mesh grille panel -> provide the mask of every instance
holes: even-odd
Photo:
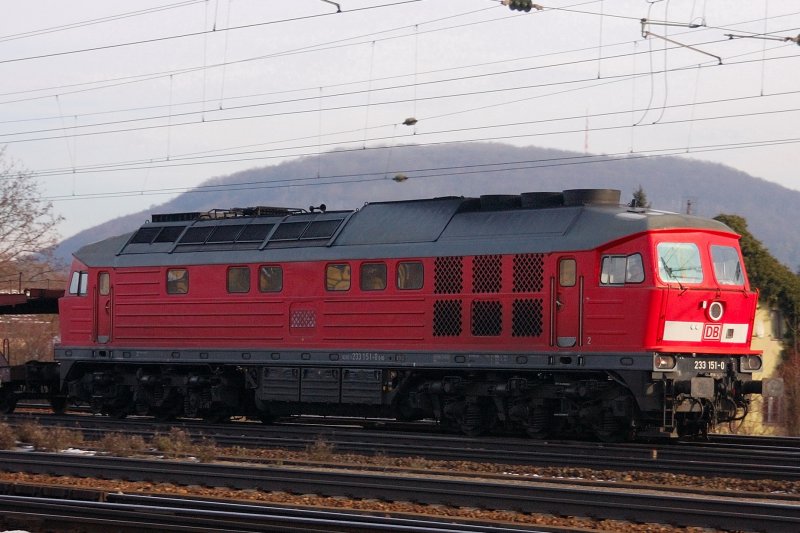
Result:
[[[437,257],[435,261],[435,266],[434,270],[435,282],[434,292],[438,294],[460,294],[463,289],[463,257],[452,256],[450,257]]]
[[[297,310],[292,310],[290,316],[290,328],[312,328],[316,327],[316,315],[315,310],[299,309]]]
[[[462,302],[459,300],[439,300],[434,303],[433,335],[438,337],[449,336],[460,336],[462,328],[461,321]]]
[[[473,278],[472,289],[474,293],[500,293],[502,284],[501,267],[502,263],[500,255],[485,255],[483,256],[475,256],[473,259]]]
[[[520,254],[513,257],[513,292],[541,292],[543,288],[543,267],[544,259],[542,254]]]
[[[540,299],[522,299],[513,301],[512,337],[536,337],[541,336],[543,329],[543,301]]]
[[[472,305],[471,316],[471,332],[473,336],[499,336],[502,331],[502,304],[498,301],[474,301]]]

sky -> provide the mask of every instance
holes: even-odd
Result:
[[[59,229],[62,238],[115,217],[161,203],[214,177],[334,150],[413,144],[490,141],[605,154],[672,155],[722,163],[792,189],[800,190],[800,136],[795,125],[800,117],[800,4],[795,0],[620,0],[543,2],[529,12],[513,11],[496,0],[269,0],[72,0],[4,2],[0,26],[0,140],[5,158],[32,172],[55,212],[65,218]]]

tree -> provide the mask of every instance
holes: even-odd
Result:
[[[638,188],[633,194],[633,199],[630,206],[635,207],[650,208],[652,204],[648,201],[647,196],[642,186],[640,184]]]
[[[42,200],[39,185],[31,173],[5,155],[5,149],[0,149],[0,292],[15,292],[20,289],[31,288],[63,288],[65,281],[64,267],[55,263],[52,256],[52,248],[57,238],[55,228],[62,218],[53,214],[52,203]],[[54,315],[44,315],[37,317],[17,315],[0,317],[0,337],[9,339],[10,353],[5,354],[12,364],[18,364],[30,359],[52,360],[52,345],[58,330],[58,318]]]
[[[4,149],[0,149],[0,264],[6,264],[27,255],[39,254],[56,244],[55,228],[62,218],[53,214],[52,203],[42,200],[39,185],[31,172],[20,167],[18,163],[7,157]]]
[[[778,370],[784,381],[783,411],[786,415],[785,425],[789,435],[800,435],[800,356],[798,350],[798,328],[800,305],[800,277],[772,256],[763,244],[748,231],[746,220],[738,215],[718,215],[715,219],[727,225],[741,236],[740,244],[746,268],[751,285],[759,289],[761,298],[780,309],[788,327],[783,342],[783,358]]]

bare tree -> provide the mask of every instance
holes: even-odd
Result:
[[[55,228],[62,218],[53,214],[52,203],[42,199],[38,183],[30,172],[5,155],[5,149],[0,149],[0,264],[5,264],[27,255],[40,253],[56,244]]]

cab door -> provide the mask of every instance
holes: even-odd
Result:
[[[558,262],[558,275],[553,284],[552,305],[554,310],[555,334],[555,345],[560,348],[570,348],[582,345],[582,304],[583,278],[578,274],[577,263],[574,257],[559,257]]]
[[[96,342],[103,344],[107,343],[111,340],[113,309],[113,293],[111,283],[110,273],[106,271],[99,271],[97,277],[95,304],[95,310]]]

